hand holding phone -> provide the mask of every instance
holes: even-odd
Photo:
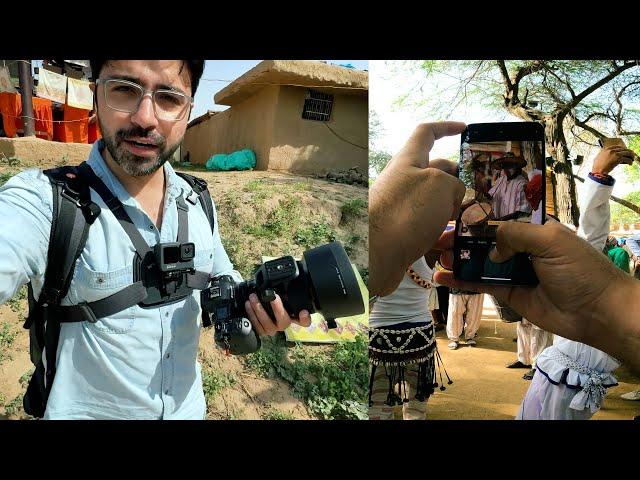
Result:
[[[627,148],[623,140],[619,138],[606,138],[598,140],[602,149],[594,160],[592,172],[596,173],[609,174],[619,163],[631,165],[635,159],[640,164],[640,158],[631,150]]]
[[[512,221],[539,224],[544,224],[546,184],[544,154],[544,131],[540,124],[533,122],[502,123],[470,124],[462,134],[459,170],[459,176],[467,190],[467,197],[471,200],[464,203],[456,222],[453,267],[454,276],[461,280],[496,284],[519,285],[535,285],[537,281],[529,255],[519,253],[505,263],[492,262],[487,253],[495,246],[497,227],[503,223]]]

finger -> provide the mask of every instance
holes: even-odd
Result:
[[[440,258],[440,264],[445,268],[451,270],[453,266],[453,251],[451,250],[446,250],[441,253]]]
[[[305,328],[310,326],[311,324],[311,317],[310,313],[306,310],[301,310],[299,314],[297,319],[292,319],[292,322],[298,323],[300,326],[305,327]]]
[[[279,331],[283,331],[291,324],[291,319],[288,313],[285,309],[282,302],[280,297],[277,293],[275,300],[271,301],[270,304],[275,317],[276,325],[276,329]]]
[[[451,250],[454,246],[454,242],[455,230],[450,230],[442,233],[433,248],[437,250]]]
[[[249,298],[250,303],[253,310],[256,316],[257,320],[263,329],[266,335],[271,336],[275,335],[277,331],[274,322],[267,313],[262,305],[259,300],[256,294],[251,294]]]
[[[257,318],[254,312],[250,301],[248,299],[245,303],[245,309],[248,317],[252,324],[254,329],[259,336],[266,336],[265,332]]]
[[[404,160],[409,164],[417,167],[424,168],[429,166],[428,154],[436,140],[446,136],[456,135],[461,133],[467,127],[463,122],[444,121],[446,122],[425,123],[418,125],[402,149],[400,159]]]
[[[429,168],[435,168],[441,170],[450,175],[457,177],[458,173],[458,163],[453,161],[439,158],[437,159],[433,159],[429,161]]]
[[[498,264],[504,262],[511,258],[515,253],[524,252],[538,256],[542,256],[549,248],[549,233],[554,229],[561,230],[557,224],[551,223],[543,226],[518,222],[507,222],[500,225],[497,231],[496,238],[496,248],[490,252],[490,260]]]

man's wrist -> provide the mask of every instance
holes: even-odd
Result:
[[[640,371],[640,358],[637,354],[640,349],[640,302],[640,284],[627,274],[620,273],[619,279],[612,283],[602,297],[595,310],[592,314],[592,320],[595,328],[589,330],[585,343],[596,347],[625,363],[633,362],[635,356],[635,365],[630,365],[635,371]]]
[[[602,171],[595,170],[589,173],[589,178],[601,184],[608,186],[613,186],[616,180],[610,175],[602,172]]]

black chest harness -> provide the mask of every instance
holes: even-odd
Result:
[[[205,181],[176,171],[194,190],[185,199],[181,196],[176,199],[178,218],[177,242],[158,244],[150,248],[120,202],[95,174],[89,165],[84,162],[76,167],[63,167],[44,171],[51,183],[53,192],[53,213],[47,263],[42,290],[36,302],[31,283],[28,284],[29,315],[23,327],[30,330],[30,355],[36,369],[31,379],[23,402],[26,413],[39,418],[43,416],[55,373],[56,357],[61,323],[86,321],[92,323],[136,305],[142,308],[154,308],[183,300],[195,290],[205,289],[209,282],[209,273],[196,271],[194,267],[195,245],[188,241],[188,202],[195,206],[199,201],[209,220],[212,232],[214,228],[213,204]],[[93,302],[82,302],[76,305],[61,306],[60,302],[67,295],[77,260],[84,249],[90,226],[100,214],[101,208],[91,200],[90,188],[96,191],[116,218],[135,247],[132,284],[106,298]],[[203,315],[203,321],[208,327],[208,315]],[[46,369],[42,357],[44,348],[46,356]]]

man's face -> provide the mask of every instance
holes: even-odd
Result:
[[[100,84],[96,86],[97,115],[101,132],[109,155],[129,176],[144,176],[155,172],[171,157],[182,141],[185,133],[190,111],[189,106],[182,119],[175,122],[156,118],[152,97],[144,95],[137,111],[130,113],[114,110],[105,103],[105,86]],[[172,89],[192,97],[190,72],[188,67],[182,60],[148,61],[112,60],[104,64],[100,73],[100,80],[123,79],[137,84],[147,91],[154,91],[158,89]]]
[[[508,180],[510,180],[514,178],[518,172],[518,171],[517,167],[513,164],[511,164],[505,163],[503,167],[504,174],[507,176]]]

